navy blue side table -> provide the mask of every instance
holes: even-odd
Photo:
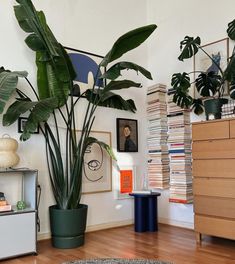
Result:
[[[157,202],[157,197],[161,195],[162,194],[155,192],[157,193],[145,194],[140,194],[130,193],[129,195],[134,197],[134,220],[135,232],[144,232],[148,231],[153,232],[158,230],[158,223]]]

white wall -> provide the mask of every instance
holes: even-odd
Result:
[[[235,1],[231,0],[222,1],[216,0],[209,0],[205,1],[201,0],[196,1],[192,0],[181,0],[175,1],[167,0],[163,1],[159,0],[148,0],[148,23],[155,23],[158,25],[157,36],[153,41],[149,43],[148,55],[149,61],[149,68],[157,82],[165,83],[169,88],[172,74],[178,72],[190,72],[193,68],[193,60],[182,62],[176,59],[180,53],[179,43],[187,35],[195,37],[199,35],[203,44],[209,43],[227,37],[226,31],[228,22],[232,21],[235,17],[234,16]],[[169,191],[163,191],[159,207],[159,216],[163,221],[190,227],[193,226],[193,210],[192,205],[187,205],[168,203]],[[198,117],[192,116],[192,120],[197,120],[204,119],[204,116]]]
[[[179,42],[187,35],[201,35],[203,44],[226,37],[227,23],[233,19],[234,1],[230,0],[223,2],[216,0],[201,1],[183,0],[174,1],[146,0],[139,1],[133,0],[102,0],[98,1],[94,0],[57,0],[43,1],[35,0],[34,3],[37,9],[41,9],[45,12],[49,25],[59,41],[64,45],[99,54],[105,55],[117,37],[129,30],[147,23],[156,23],[158,27],[155,33],[148,41],[148,54],[146,44],[127,57],[146,67],[148,58],[148,67],[155,79],[147,85],[160,82],[170,85],[171,74],[183,70],[187,71],[192,69],[192,61],[183,63],[176,60],[179,53]],[[34,53],[27,48],[23,41],[26,35],[19,27],[13,13],[14,0],[2,0],[0,6],[0,31],[2,35],[0,45],[2,65],[12,70],[28,70],[30,79],[35,85],[35,76]],[[112,131],[112,145],[116,150],[116,137],[115,120],[118,117],[139,119],[139,152],[131,154],[117,153],[118,163],[124,165],[137,165],[137,176],[139,180],[146,169],[146,144],[145,134],[146,130],[145,117],[145,87],[141,90],[131,89],[124,92],[126,98],[132,97],[136,101],[138,110],[136,115],[121,111],[109,110],[98,110],[94,130]],[[88,225],[91,227],[96,225],[122,221],[131,221],[133,217],[133,200],[115,200],[116,176],[115,163],[113,169],[113,192],[83,196],[83,202],[89,205]],[[39,169],[39,181],[42,186],[42,195],[40,207],[41,227],[41,234],[49,232],[48,217],[48,206],[53,203],[48,177],[45,156],[44,141],[41,135],[34,135],[27,143],[20,143],[18,152],[21,158],[19,167],[27,167]],[[168,204],[169,191],[163,191],[160,200],[159,217],[167,222],[191,227],[193,223],[192,205]],[[9,128],[0,126],[0,136],[5,132],[18,139],[17,127],[14,125]],[[21,87],[25,86],[25,82],[20,82]]]
[[[147,9],[146,1],[124,0],[102,0],[98,1],[94,0],[59,0],[42,1],[37,0],[33,1],[37,9],[41,9],[45,12],[49,25],[59,41],[64,45],[102,55],[106,54],[115,40],[122,34],[132,29],[146,24],[146,7]],[[1,56],[1,63],[6,68],[13,70],[27,70],[29,73],[29,78],[35,85],[35,76],[34,53],[27,47],[23,41],[26,35],[19,27],[14,15],[13,10],[14,1],[10,0],[2,0],[0,6],[0,31],[2,35],[0,44]],[[131,89],[123,93],[125,98],[132,98],[136,101],[138,110],[136,114],[127,113],[123,111],[119,111],[107,109],[98,110],[97,114],[97,118],[94,125],[94,130],[111,131],[112,135],[112,144],[116,153],[116,117],[139,119],[139,152],[131,154],[127,153],[117,153],[118,165],[137,165],[137,177],[140,178],[145,170],[146,157],[145,156],[145,125],[143,118],[145,111],[144,87],[143,91],[135,89]],[[132,221],[133,217],[133,199],[121,200],[115,200],[116,176],[115,163],[113,169],[113,192],[97,194],[83,195],[82,202],[89,204],[88,222],[88,226],[91,226],[122,221]],[[41,234],[49,232],[48,211],[48,206],[54,203],[51,193],[46,164],[44,141],[42,135],[33,135],[29,141],[24,143],[20,142],[18,152],[21,158],[19,167],[27,167],[34,168],[39,170],[39,182],[42,187],[42,195],[40,207],[41,229]],[[129,55],[127,59],[131,59],[143,66],[147,66],[147,48],[145,45]],[[6,132],[16,139],[20,139],[17,132],[16,124],[8,128],[0,126],[0,135]],[[143,81],[143,78],[139,77],[136,79]],[[153,41],[155,35],[148,41]],[[19,84],[25,86],[24,81]]]

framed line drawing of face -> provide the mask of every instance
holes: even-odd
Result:
[[[117,151],[120,152],[138,152],[138,127],[137,120],[131,119],[129,119],[117,118],[116,122],[117,138]]]

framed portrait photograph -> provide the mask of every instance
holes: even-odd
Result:
[[[73,96],[78,96],[86,90],[92,88],[94,83],[94,80],[96,78],[96,87],[105,87],[105,82],[101,79],[99,79],[95,76],[100,76],[105,72],[105,68],[103,68],[99,69],[99,64],[102,60],[104,58],[103,56],[84,51],[68,47],[64,47],[66,50],[72,62],[72,63],[77,75],[75,81],[74,79],[75,84],[73,94]]]
[[[23,133],[24,127],[28,119],[29,118],[23,117],[19,117],[18,120],[18,133]],[[33,133],[35,134],[39,134],[39,127],[37,127],[37,130]]]
[[[194,80],[197,78],[201,71],[206,72],[213,71],[217,74],[218,73],[220,73],[217,64],[224,71],[227,66],[229,57],[229,38],[225,38],[203,45],[202,47],[208,55],[210,55],[213,59],[213,60],[208,57],[202,50],[199,50],[197,54],[194,57],[193,63],[194,71],[197,73],[194,73]],[[229,87],[228,88],[228,83],[226,83],[224,93],[224,95],[228,95]],[[197,91],[196,87],[194,87],[194,94],[196,98],[200,97]]]
[[[129,119],[117,118],[116,122],[117,138],[117,151],[120,152],[138,152],[138,127],[137,120],[131,119]]]

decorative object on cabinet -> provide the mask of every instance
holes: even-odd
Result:
[[[227,120],[222,120],[192,123],[192,136],[193,142],[192,146],[193,164],[193,182],[194,204],[194,230],[195,228],[197,242],[200,242],[202,234],[215,236],[232,239],[235,239],[235,177],[234,172],[235,150],[235,119],[225,119]]]
[[[8,134],[4,134],[0,140],[0,168],[9,168],[14,166],[18,164],[20,159],[16,152],[16,151],[18,147],[18,143],[15,139],[11,138]]]
[[[37,250],[36,244],[37,240],[36,220],[37,218],[37,171],[28,169],[9,169],[5,170],[0,170],[0,183],[1,189],[8,201],[8,203],[12,205],[11,211],[7,212],[0,212],[0,234],[1,232],[0,241],[1,246],[0,249],[0,260],[7,258],[28,254],[36,254]],[[16,205],[18,200],[24,200],[26,208],[18,210]]]
[[[3,126],[11,125],[22,115],[29,111],[29,116],[20,140],[28,140],[39,124],[40,131],[46,142],[46,152],[49,174],[56,205],[51,207],[49,212],[60,210],[60,216],[64,212],[82,209],[86,206],[80,204],[82,188],[82,176],[85,152],[90,145],[97,143],[115,160],[115,157],[110,146],[89,135],[95,120],[95,112],[98,106],[113,108],[133,112],[137,111],[133,99],[126,100],[112,91],[133,87],[140,88],[142,84],[129,80],[116,79],[121,75],[122,70],[130,69],[139,72],[147,78],[152,79],[150,72],[135,63],[123,61],[115,63],[102,75],[96,75],[94,85],[74,99],[73,93],[73,81],[76,77],[71,60],[62,45],[58,43],[52,32],[48,26],[43,11],[37,12],[33,4],[30,0],[25,1],[17,0],[18,5],[14,7],[16,17],[20,26],[28,35],[25,41],[29,48],[36,52],[38,94],[29,81],[26,72],[10,72],[0,67],[0,94],[9,95],[4,97],[4,101],[0,101],[0,114],[4,111],[5,104],[16,91],[18,95],[14,102],[6,111],[3,117]],[[135,29],[123,35],[118,39],[99,65],[101,69],[107,67],[127,52],[141,45],[153,32],[158,27],[154,24]],[[84,244],[84,231],[78,234],[76,230],[74,234],[68,233],[68,238],[62,238],[52,232],[52,244],[61,248],[76,247]],[[18,77],[25,78],[35,98],[30,98],[26,93],[17,88]],[[80,138],[76,138],[76,127],[77,111],[85,114],[80,122],[82,129]],[[109,80],[108,84],[104,87],[94,87],[98,79]],[[65,138],[61,138],[61,127],[66,128],[67,132]],[[88,100],[87,104],[76,104],[79,100],[84,98]],[[66,152],[62,153],[60,147],[63,143],[66,147]],[[78,111],[78,106],[86,108]],[[79,222],[76,218],[73,222]]]
[[[223,104],[222,109],[221,117],[222,119],[227,118],[231,118],[235,117],[235,101],[233,100],[229,100],[227,104]]]
[[[192,180],[191,157],[191,137],[190,114],[190,110],[183,110],[173,102],[174,90],[170,89],[168,91],[168,144],[170,160],[170,202],[185,203],[191,203],[193,199],[192,194]]]
[[[169,170],[169,156],[167,142],[167,129],[168,131],[167,122],[167,116],[166,93],[166,85],[162,84],[157,84],[147,88],[147,124],[148,128],[147,133],[148,162],[148,184],[150,189],[158,188],[162,189],[169,188],[170,173]]]
[[[117,150],[120,152],[138,152],[138,129],[137,120],[131,119],[118,118],[116,119],[117,139]]]
[[[26,117],[19,117],[18,120],[18,133],[23,133],[24,129],[24,127],[26,124],[28,120],[28,118]],[[33,132],[31,133],[35,134],[39,134],[39,126],[37,126],[36,130]]]
[[[212,46],[216,46],[216,44],[221,44],[224,40],[225,44],[222,51],[220,48],[214,53],[207,52],[208,45],[205,46],[201,45],[201,41],[200,37],[193,38],[193,37],[186,36],[180,43],[181,53],[178,59],[182,61],[197,55],[199,51],[205,54],[205,56],[213,63],[207,68],[195,68],[195,71],[188,73],[185,72],[173,74],[171,83],[175,91],[173,101],[179,106],[186,109],[192,108],[196,114],[200,115],[203,111],[203,100],[205,106],[210,108],[205,113],[208,120],[210,114],[215,119],[221,119],[221,108],[223,104],[227,102],[227,99],[223,98],[229,83],[229,93],[232,99],[235,99],[235,83],[234,85],[235,75],[234,67],[235,63],[235,54],[233,53],[224,69],[221,63],[221,56],[224,49],[225,54],[228,47],[228,43],[226,39],[212,43]],[[190,88],[191,86],[189,74],[197,75],[195,79],[195,86],[201,98],[198,98],[190,95]],[[234,20],[228,24],[228,28],[227,30],[228,36],[231,40],[235,40],[235,20]],[[217,108],[212,107],[213,103],[217,104]]]

